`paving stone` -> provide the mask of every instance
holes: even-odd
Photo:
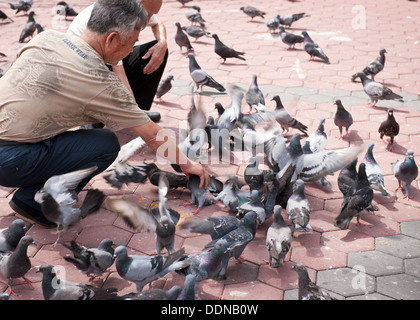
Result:
[[[387,254],[377,250],[370,251],[349,253],[348,258],[348,267],[353,268],[357,267],[360,268],[364,268],[364,272],[371,275],[375,276],[379,276],[402,273],[404,273],[403,260],[394,256]]]
[[[390,297],[381,294],[374,292],[376,293],[371,293],[349,297],[345,300],[395,300]]]
[[[420,277],[420,258],[412,258],[410,259],[404,259],[404,261],[405,273],[418,277]]]
[[[316,283],[323,288],[329,290],[346,297],[354,296],[374,292],[376,288],[376,283],[375,278],[356,269],[346,268],[339,268],[335,269],[318,271],[317,275],[317,279]]]
[[[400,300],[420,300],[420,278],[416,277],[406,274],[398,274],[396,275],[392,275],[380,277],[377,278],[377,289],[378,293]]]
[[[383,237],[379,237],[375,239],[375,247],[376,249],[394,256],[402,258],[413,258],[420,257],[420,240],[407,236],[400,234],[395,235]]]
[[[420,239],[420,221],[411,221],[409,222],[402,222],[401,225],[401,233],[415,238]]]

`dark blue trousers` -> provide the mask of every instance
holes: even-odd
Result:
[[[78,194],[92,177],[105,170],[116,158],[120,149],[120,145],[115,133],[107,129],[90,129],[84,130],[68,131],[46,140],[34,144],[0,145],[0,185],[18,189],[13,196],[13,201],[22,209],[33,214],[42,215],[40,206],[34,199],[35,194],[51,176],[65,173],[94,166],[99,167],[92,175],[81,182],[75,190]]]

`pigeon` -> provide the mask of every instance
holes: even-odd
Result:
[[[176,44],[180,47],[180,52],[182,52],[182,48],[185,47],[187,50],[187,52],[192,51],[194,50],[186,33],[185,34],[179,22],[176,22],[177,32],[176,30],[175,39]]]
[[[380,56],[376,58],[376,59],[372,61],[364,68],[362,72],[366,75],[371,75],[371,80],[374,80],[375,76],[381,71],[383,70],[385,63],[385,53],[387,53],[386,49],[381,49],[379,52]],[[353,81],[358,77],[355,73],[352,77],[352,81]]]
[[[36,29],[36,23],[34,17],[35,12],[33,11],[32,10],[29,14],[28,18],[24,25],[23,26],[20,37],[19,38],[19,43],[23,43],[27,37],[32,37]]]
[[[195,277],[193,274],[189,274],[185,276],[184,287],[181,292],[177,299],[178,300],[195,300],[196,295],[195,290]]]
[[[364,91],[370,98],[370,102],[366,103],[374,107],[379,100],[393,100],[401,102],[404,102],[403,97],[395,93],[389,88],[383,85],[368,78],[363,72],[356,73],[356,78],[358,77],[361,79]]]
[[[283,43],[284,43],[289,46],[288,49],[296,48],[295,47],[295,45],[298,43],[302,43],[304,42],[304,38],[302,36],[293,34],[285,31],[284,27],[282,26],[279,27],[280,31],[280,35]]]
[[[295,170],[295,166],[293,164],[289,164],[288,168],[284,172],[282,176],[278,178],[276,172],[272,171],[265,175],[264,180],[264,199],[263,203],[266,214],[266,218],[271,217],[274,213],[275,205],[280,205],[284,208],[286,208],[288,200],[292,193],[292,188],[291,179]]]
[[[263,200],[261,195],[259,193],[257,189],[251,191],[251,195],[249,201],[242,203],[239,207],[238,205],[238,210],[236,215],[238,218],[242,218],[247,213],[251,211],[257,214],[257,218],[258,224],[262,224],[265,222],[266,218],[266,214],[265,209],[262,203]]]
[[[149,180],[151,184],[155,186],[159,186],[160,175],[165,175],[168,180],[169,185],[169,189],[183,188],[187,186],[188,178],[183,174],[178,174],[173,172],[162,170],[154,163],[144,163],[144,167],[146,171]]]
[[[85,284],[77,283],[58,278],[54,267],[49,264],[45,263],[38,267],[37,273],[38,272],[42,273],[42,292],[45,300],[109,300],[117,298],[117,288],[97,288],[93,286]]]
[[[242,52],[234,50],[234,49],[227,46],[223,43],[222,43],[217,34],[213,34],[212,36],[215,40],[215,50],[214,48],[215,53],[221,57],[222,60],[223,58],[223,63],[226,62],[227,57],[228,58],[236,58],[242,60],[247,60],[241,56],[245,54],[245,52]]]
[[[33,4],[33,0],[18,0],[20,1],[16,4],[10,3],[9,4],[12,10],[18,10],[14,13],[17,14],[22,11],[23,12],[28,12],[31,8]]]
[[[31,281],[25,277],[26,273],[32,268],[31,262],[28,256],[27,251],[29,245],[36,245],[33,238],[29,235],[25,235],[20,239],[18,244],[14,251],[0,254],[0,271],[7,280],[8,287],[10,288],[10,294],[15,294],[12,287],[12,280],[18,278],[23,278],[28,285],[31,286]]]
[[[12,300],[9,294],[5,292],[1,293],[0,294],[0,301],[7,300]]]
[[[186,3],[193,1],[194,0],[177,0],[178,2],[182,4],[183,8],[184,7]]]
[[[37,31],[37,35],[38,34],[44,31],[43,27],[38,23],[37,24],[36,22],[35,27]]]
[[[289,27],[295,22],[303,18],[304,17],[308,17],[310,16],[305,13],[297,13],[299,14],[294,14],[286,15],[282,17],[280,17],[279,22],[282,25]]]
[[[188,180],[187,187],[191,192],[191,203],[185,203],[181,204],[182,206],[193,205],[191,204],[197,205],[197,209],[192,213],[198,214],[200,210],[203,206],[208,206],[214,204],[215,199],[210,192],[210,188],[211,182],[207,189],[199,188],[200,180],[199,176],[191,174]]]
[[[63,246],[68,249],[73,253],[73,257],[65,256],[64,259],[69,262],[76,266],[76,268],[84,274],[93,278],[97,276],[101,276],[114,262],[114,256],[113,241],[108,238],[104,238],[96,248],[88,248],[84,246],[77,243],[76,241],[72,240],[70,244],[62,243]]]
[[[309,277],[308,272],[304,264],[300,263],[295,264],[290,268],[298,273],[298,287],[299,285],[298,294],[298,300],[337,300],[336,298],[330,296],[330,294],[311,281]]]
[[[9,252],[10,251],[14,251],[18,244],[20,240],[25,234],[27,230],[25,223],[22,219],[16,219],[6,228],[0,229],[0,254]]]
[[[225,241],[228,248],[228,254],[224,257],[222,261],[221,268],[218,273],[217,278],[219,280],[225,280],[228,263],[230,258],[233,257],[240,263],[243,263],[244,261],[241,257],[242,253],[246,247],[254,238],[256,233],[258,217],[255,212],[250,211],[246,213],[242,220],[241,225],[237,228],[231,231],[219,239],[218,240],[214,240],[207,244],[204,249],[205,250],[214,248],[220,240]]]
[[[330,64],[329,58],[326,55],[323,51],[310,37],[306,31],[302,31],[302,34],[304,38],[304,49],[310,56],[310,61],[311,61],[316,57],[320,58],[324,63],[329,64]]]
[[[278,118],[277,121],[281,126],[283,130],[283,134],[285,130],[287,132],[288,132],[290,127],[298,130],[302,132],[303,134],[307,135],[307,126],[303,124],[288,114],[283,105],[279,96],[280,95],[276,95],[272,98],[276,103],[276,104],[275,110],[283,110],[284,116]]]
[[[304,191],[304,183],[301,179],[297,179],[293,186],[293,192],[288,201],[286,209],[288,218],[294,226],[294,231],[300,231],[304,230],[309,232],[313,231],[311,226],[309,225],[310,215],[310,206],[309,202],[306,197]]]
[[[380,138],[386,145],[387,143],[387,150],[392,151],[395,135],[396,137],[399,133],[400,126],[399,125],[395,119],[392,108],[389,108],[388,111],[387,115],[387,119],[381,123],[378,129],[378,131],[380,134]],[[390,138],[389,144],[384,140],[384,136],[386,136]]]
[[[204,36],[210,38],[212,34],[206,31],[201,27],[197,26],[185,26],[181,28],[189,35],[189,36],[194,38],[196,42],[197,41],[199,37],[200,38]]]
[[[280,15],[276,15],[275,17],[268,20],[266,24],[270,32],[273,33],[279,28],[280,24],[279,19],[280,21]]]
[[[393,173],[395,177],[398,181],[399,186],[397,190],[402,189],[404,194],[404,198],[409,198],[409,191],[411,184],[418,176],[418,168],[414,159],[414,150],[407,150],[404,161],[397,161],[392,163],[393,169]]]
[[[109,200],[107,205],[110,210],[120,215],[127,224],[133,229],[138,232],[153,232],[156,236],[156,250],[158,255],[161,255],[161,251],[166,248],[169,254],[174,252],[175,236],[176,226],[181,215],[175,210],[166,208],[166,197],[169,187],[168,181],[165,175],[161,175],[159,183],[159,204],[158,208],[148,210],[140,207],[136,204],[122,199]]]
[[[385,187],[384,182],[384,178],[379,164],[377,163],[373,154],[374,143],[370,142],[367,149],[366,153],[362,161],[366,164],[366,172],[370,185],[373,190],[378,191],[385,197],[390,197],[389,193]]]
[[[345,197],[351,193],[356,185],[358,173],[357,174],[357,169],[356,167],[358,159],[356,157],[350,164],[346,166],[342,169],[341,170],[338,175],[337,181],[339,189],[343,195]]]
[[[249,160],[248,164],[245,169],[244,174],[245,183],[249,186],[250,191],[257,190],[259,194],[263,194],[264,184],[264,175],[265,175],[267,171],[266,171],[259,169],[260,160],[258,157],[254,156],[249,159]]]
[[[185,13],[186,18],[193,24],[198,24],[202,27],[205,27],[205,23],[203,22],[206,22],[203,18],[201,14],[201,8],[198,6],[192,6],[188,8]]]
[[[65,16],[66,20],[67,18],[68,17],[74,17],[78,15],[78,13],[68,4],[64,1],[60,1],[53,7],[52,12],[54,14]]]
[[[341,100],[337,99],[334,104],[338,107],[334,116],[334,124],[338,127],[340,134],[339,139],[343,139],[342,131],[344,127],[346,129],[346,133],[345,136],[349,136],[349,129],[350,127],[353,123],[353,119],[351,113],[346,110],[342,104]]]
[[[252,81],[247,92],[245,94],[245,99],[248,104],[250,108],[250,112],[254,107],[258,112],[262,112],[266,111],[266,108],[264,95],[260,89],[259,88],[257,82],[257,76],[255,73],[252,77]]]
[[[120,297],[116,300],[143,300],[147,301],[156,300],[177,300],[181,293],[182,289],[179,285],[175,285],[167,290],[156,288],[151,288],[148,290],[143,291],[134,293],[130,293]]]
[[[175,77],[171,74],[169,75],[168,75],[166,79],[161,82],[158,87],[155,94],[156,98],[158,98],[161,104],[163,102],[162,97],[164,95],[170,91],[172,87],[172,81],[174,78]]]
[[[197,87],[196,91],[200,86],[201,90],[203,86],[208,86],[214,88],[220,92],[223,92],[227,90],[221,84],[216,81],[206,72],[199,66],[193,53],[188,53],[189,63],[189,67],[190,75]]]
[[[255,17],[260,17],[264,19],[264,17],[266,13],[252,6],[243,6],[239,8],[241,9],[240,10],[244,12],[245,14],[251,18],[251,22]]]
[[[46,219],[57,224],[58,237],[56,243],[59,241],[62,233],[67,231],[68,228],[78,223],[88,215],[97,211],[100,207],[105,197],[103,193],[96,189],[89,189],[83,202],[80,207],[74,207],[78,199],[75,189],[81,181],[91,176],[97,170],[96,166],[89,168],[78,170],[64,174],[53,176],[47,180],[43,187],[36,193],[34,198],[41,206],[42,212]]]
[[[217,109],[218,115],[219,117],[223,114],[225,110],[223,106],[220,102],[216,102],[218,103],[215,103],[215,109]]]
[[[217,278],[221,270],[223,261],[230,258],[229,255],[229,250],[231,250],[226,239],[220,239],[215,242],[211,250],[194,254],[187,255],[180,260],[183,261],[189,261],[189,265],[184,268],[178,270],[175,272],[186,275],[193,275],[195,280],[194,285],[195,299],[199,299],[199,292],[198,287],[200,282],[208,279],[212,279]]]
[[[368,180],[366,173],[366,164],[362,162],[359,166],[359,169],[357,175],[357,179],[354,188],[349,190],[344,197],[343,202],[341,206],[341,210],[339,214],[335,219],[334,225],[338,227],[343,230],[348,229],[350,223],[353,217],[357,215],[357,224],[360,224],[359,220],[361,212],[364,210],[372,211],[372,207],[373,191]]]
[[[184,248],[169,254],[166,256],[156,256],[128,255],[126,247],[121,245],[115,249],[115,255],[116,259],[115,262],[116,270],[122,279],[135,283],[137,292],[142,292],[144,286],[162,277],[168,273],[188,267],[190,260],[180,260],[185,254],[185,250]]]
[[[105,171],[107,171],[116,170],[119,165],[119,163],[122,164],[120,170],[118,171],[123,171],[122,169],[124,168],[124,164],[126,164],[130,157],[132,157],[135,153],[146,145],[145,141],[140,137],[137,137],[122,145],[117,157],[114,161]]]
[[[14,22],[11,18],[6,15],[1,9],[0,11],[0,19],[4,24],[4,22],[6,23],[10,23]]]
[[[276,205],[274,211],[274,218],[272,223],[267,231],[266,238],[266,246],[268,251],[269,257],[269,263],[273,268],[277,268],[282,266],[285,258],[287,254],[290,250],[292,241],[292,235],[291,230],[286,224],[281,214],[281,206]]]
[[[310,134],[302,148],[302,149],[304,153],[315,153],[325,149],[327,142],[327,136],[325,132],[324,126],[326,118],[321,118],[317,129],[314,133]]]
[[[228,210],[232,212],[236,213],[241,202],[249,200],[250,195],[248,190],[241,190],[243,183],[239,181],[238,177],[233,176],[227,179],[223,185],[223,190],[216,196],[215,201],[221,201]]]

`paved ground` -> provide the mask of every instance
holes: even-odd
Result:
[[[254,0],[253,5],[267,12],[266,19],[255,18],[253,22],[238,9],[247,3],[243,1],[196,1],[192,3],[200,6],[209,32],[218,34],[224,43],[246,53],[246,61],[229,60],[223,65],[214,52],[214,39],[202,38],[192,43],[199,65],[223,84],[237,84],[247,89],[254,73],[258,76],[258,82],[266,97],[268,109],[274,109],[273,95],[280,95],[288,111],[314,131],[321,117],[325,117],[329,149],[360,145],[364,147],[360,160],[368,142],[375,142],[374,154],[385,176],[385,184],[393,196],[385,198],[376,193],[374,199],[380,211],[361,215],[362,227],[351,222],[349,230],[340,230],[332,225],[342,201],[335,176],[329,177],[332,187],[329,191],[314,183],[306,183],[305,192],[310,202],[313,233],[296,233],[285,266],[275,270],[266,264],[265,234],[271,219],[260,227],[255,238],[244,251],[245,264],[229,263],[227,281],[207,280],[200,285],[200,298],[213,300],[276,299],[297,299],[297,274],[289,268],[298,261],[306,264],[311,279],[340,299],[420,299],[420,204],[419,179],[412,184],[411,199],[403,199],[400,191],[394,192],[398,184],[392,173],[391,162],[403,158],[407,149],[413,149],[418,160],[420,137],[418,122],[420,118],[420,27],[418,2],[402,1],[347,1],[339,5],[333,0],[320,1],[304,0],[295,2]],[[161,125],[177,134],[180,122],[185,120],[190,105],[188,60],[174,42],[175,22],[188,25],[182,6],[174,0],[165,1],[160,16],[167,26],[170,56],[164,75],[174,74],[173,88],[164,98],[164,104],[155,103],[152,109],[162,113]],[[113,213],[102,207],[99,212],[90,216],[64,235],[63,241],[75,240],[87,246],[95,246],[105,237],[110,237],[116,244],[127,245],[135,254],[154,254],[153,235],[133,232]],[[293,24],[289,32],[298,33],[306,29],[331,59],[330,65],[310,60],[299,44],[295,50],[287,50],[278,35],[269,33],[265,22],[277,14],[284,14],[304,12],[310,15]],[[39,246],[28,250],[34,267],[46,262],[60,267],[62,277],[89,284],[88,279],[62,258],[69,252],[60,245],[53,246],[56,236],[53,232],[28,222],[28,233],[34,237]],[[378,51],[383,47],[387,49],[385,70],[375,78],[405,98],[405,102],[380,102],[374,109],[365,105],[367,98],[360,83],[351,82],[350,77],[378,55]],[[110,197],[123,197],[144,205],[153,205],[157,200],[157,188],[148,184],[130,184],[118,190],[107,184],[101,174],[88,186],[101,189]],[[26,16],[14,14],[5,1],[0,1],[0,8],[14,19],[13,23],[0,25],[2,37],[0,51],[8,56],[0,59],[0,67],[7,69],[21,45],[17,40]],[[387,107],[393,107],[402,129],[396,139],[393,152],[386,151],[377,132],[378,125],[385,119]],[[333,101],[339,97],[355,119],[349,138],[340,141],[332,119],[335,109]],[[37,20],[45,27],[65,30],[69,23],[51,15],[51,1],[35,0],[33,7]],[[28,275],[34,288],[30,288],[19,279],[14,282],[18,294],[13,300],[42,299],[41,276],[32,269]],[[177,233],[176,248],[184,247],[187,253],[199,252],[209,240],[208,236],[194,234],[181,230]],[[117,287],[122,294],[134,291],[134,285],[122,280],[113,267],[101,279],[89,283],[98,286]],[[242,176],[250,153],[245,153],[238,164],[208,164],[209,169],[222,180],[227,173]],[[0,227],[5,227],[18,217],[7,205],[15,189],[0,187]],[[230,97],[205,88],[202,94],[202,103],[208,115],[216,116],[215,102],[229,105]],[[170,191],[168,205],[189,219],[194,208],[179,206],[191,198],[188,190]],[[183,276],[170,274],[152,284],[157,287],[168,288],[175,284],[183,284]],[[225,209],[216,204],[200,210],[199,217],[229,214]],[[146,148],[133,157],[132,161],[156,160],[150,149]],[[134,137],[127,129],[117,133],[123,144]],[[72,0],[73,9],[80,10],[92,1]],[[0,276],[0,291],[7,291],[5,279]],[[144,41],[153,38],[149,30],[140,35]]]

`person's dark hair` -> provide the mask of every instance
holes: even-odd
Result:
[[[147,24],[148,13],[143,8],[141,1],[137,0],[97,0],[92,10],[91,16],[88,22],[87,27],[91,30],[102,35],[114,31],[121,33],[123,36],[135,30],[142,30]]]

